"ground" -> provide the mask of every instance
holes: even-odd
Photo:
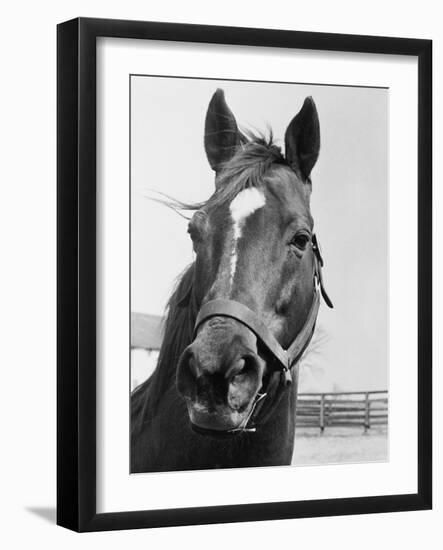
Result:
[[[388,461],[388,440],[386,427],[379,430],[372,429],[366,434],[359,428],[327,428],[322,435],[318,429],[300,429],[296,431],[294,454],[292,464],[300,465],[351,463]]]

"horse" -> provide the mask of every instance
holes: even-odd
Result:
[[[310,210],[311,174],[320,152],[320,124],[314,100],[308,97],[285,131],[285,153],[275,144],[273,136],[241,131],[221,89],[217,89],[210,101],[205,120],[204,145],[209,163],[215,174],[215,190],[207,201],[197,204],[177,203],[180,208],[193,212],[188,228],[196,259],[183,273],[168,303],[163,339],[156,368],[150,377],[131,394],[131,473],[146,472],[289,465],[293,455],[299,361],[313,334],[321,297],[332,307],[323,285],[321,270],[323,264]]]

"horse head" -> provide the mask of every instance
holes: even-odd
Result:
[[[319,119],[314,101],[309,96],[286,130],[284,155],[271,139],[240,132],[233,114],[226,103],[223,91],[218,89],[212,98],[207,111],[205,127],[205,149],[210,164],[215,173],[215,193],[193,215],[188,228],[196,256],[194,268],[193,297],[200,312],[195,329],[194,339],[181,356],[177,371],[177,388],[186,401],[191,424],[198,430],[225,433],[242,429],[247,425],[258,402],[263,396],[280,391],[273,382],[279,370],[279,352],[281,370],[285,370],[285,352],[299,336],[299,356],[311,337],[318,309],[319,267],[321,260],[316,245],[310,208],[311,182],[310,175],[319,155],[320,145]],[[292,365],[290,357],[285,376]]]

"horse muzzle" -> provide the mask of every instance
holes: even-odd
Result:
[[[177,371],[177,390],[185,398],[191,425],[202,430],[221,432],[238,429],[246,421],[253,407],[262,384],[265,367],[264,361],[259,357],[254,348],[256,344],[255,338],[241,332],[249,332],[245,327],[237,327],[235,321],[224,322],[225,328],[216,323],[208,324],[207,330],[202,330],[193,343],[185,349],[180,359]]]

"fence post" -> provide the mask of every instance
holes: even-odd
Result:
[[[325,394],[322,393],[321,395],[320,404],[320,430],[322,434],[324,432],[325,422]]]
[[[364,432],[366,433],[367,431],[370,427],[370,407],[369,392],[366,392],[365,397],[365,419]]]

